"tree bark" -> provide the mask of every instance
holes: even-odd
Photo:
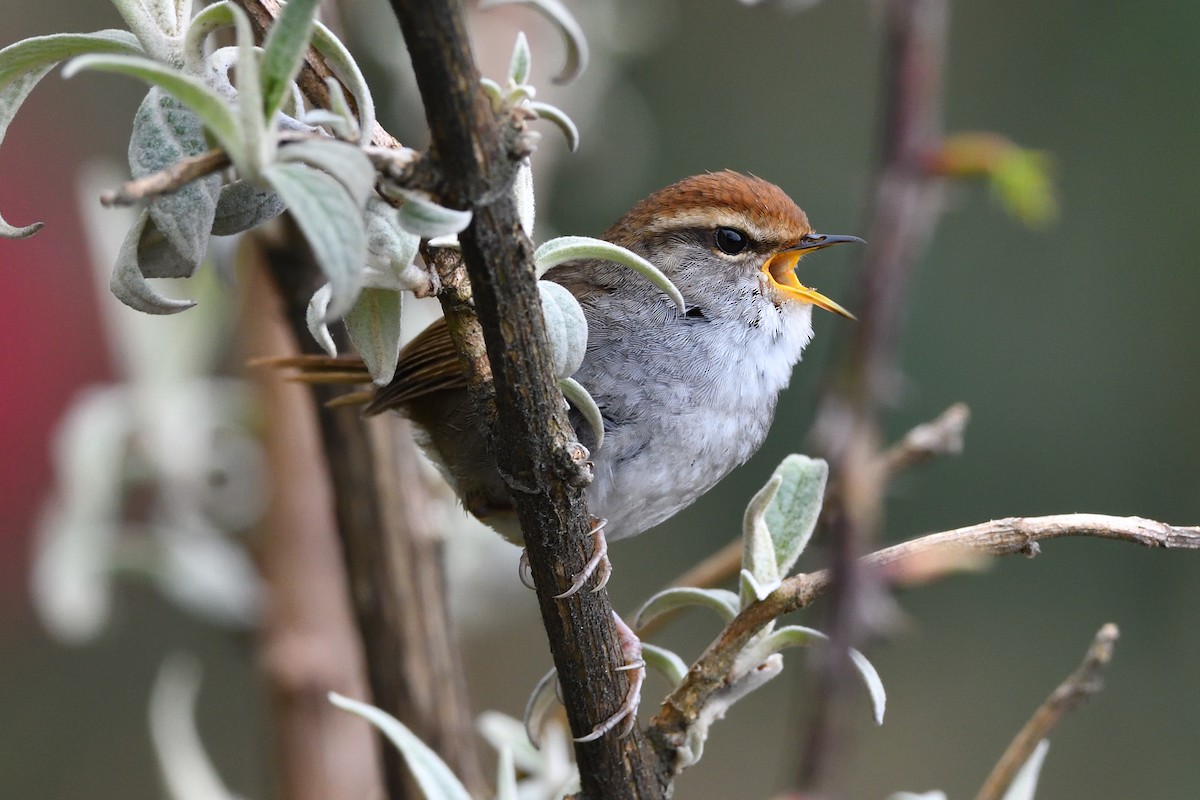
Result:
[[[501,130],[480,86],[480,77],[469,47],[461,1],[393,0],[392,5],[402,27],[431,130],[431,156],[444,181],[438,201],[450,207],[473,210],[472,224],[459,236],[477,313],[491,368],[494,392],[484,380],[471,387],[482,419],[496,419],[491,428],[501,471],[508,479],[525,538],[528,556],[572,731],[580,737],[619,708],[628,686],[614,626],[612,608],[606,592],[581,591],[567,600],[556,599],[590,556],[590,521],[582,495],[588,469],[564,410],[562,398],[551,373],[529,241],[521,230],[512,195],[502,183],[516,166],[501,144]],[[662,798],[666,792],[654,752],[638,729],[623,739],[614,732],[575,747],[584,796],[595,798]],[[473,319],[460,313],[450,323],[459,343],[478,336]]]

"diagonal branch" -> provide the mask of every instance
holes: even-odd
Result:
[[[1050,694],[1010,744],[986,780],[975,800],[1000,800],[1039,743],[1044,740],[1065,716],[1103,688],[1102,672],[1111,660],[1119,631],[1114,623],[1106,623],[1097,633],[1081,665]]]
[[[1154,548],[1200,550],[1200,527],[1173,526],[1147,519],[1090,514],[1069,514],[1040,517],[1002,519],[929,535],[877,551],[859,561],[858,568],[868,572],[901,567],[906,561],[937,553],[971,551],[995,556],[1016,554],[1037,555],[1040,541],[1070,537],[1086,537],[1112,539]],[[834,582],[831,569],[787,578],[776,592],[744,609],[722,632],[688,672],[683,682],[671,693],[650,725],[649,733],[665,763],[671,763],[675,750],[714,693],[724,687],[735,661],[750,639],[775,618],[805,607],[829,591]]]

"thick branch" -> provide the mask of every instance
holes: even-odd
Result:
[[[1103,687],[1102,673],[1110,661],[1119,632],[1115,624],[1107,623],[1098,631],[1081,665],[1050,694],[1010,744],[976,796],[976,800],[999,800],[1005,793],[1038,744],[1048,736],[1066,714],[1074,710]]]
[[[1015,554],[1031,556],[1039,552],[1039,541],[1068,537],[1087,537],[1113,539],[1155,548],[1200,550],[1200,527],[1173,526],[1147,519],[1090,514],[1068,514],[1040,517],[1002,519],[930,535],[889,547],[861,559],[858,566],[865,571],[903,568],[904,562],[937,553],[972,551],[996,556]],[[665,700],[649,731],[664,761],[669,763],[682,738],[714,693],[723,687],[738,654],[755,634],[777,617],[805,607],[829,590],[833,583],[830,569],[787,578],[776,592],[744,609],[721,633],[689,671],[683,683]]]
[[[413,473],[417,456],[408,432],[379,419],[369,425],[353,408],[329,409],[324,404],[344,390],[334,387],[314,387],[318,420],[334,492],[337,526],[349,580],[355,619],[364,647],[373,703],[407,724],[444,759],[477,795],[484,786],[457,641],[449,622],[440,541],[432,529],[420,480]],[[304,319],[308,299],[320,283],[320,273],[293,227],[281,247],[266,247],[264,254],[284,304],[284,314],[302,351],[317,351]],[[332,75],[323,58],[310,47],[298,82],[309,103],[329,107],[325,77]],[[391,800],[416,794],[397,750],[387,743],[382,748],[384,781]],[[280,9],[276,0],[238,0],[261,38]],[[399,151],[401,144],[377,126],[372,144]]]
[[[374,734],[362,721],[333,707],[325,698],[331,690],[352,697],[367,697],[365,658],[353,617],[345,567],[335,527],[334,501],[308,392],[264,371],[255,371],[264,410],[264,443],[271,462],[271,474],[288,478],[272,481],[268,524],[257,539],[256,560],[267,589],[268,600],[259,634],[259,661],[271,705],[277,796],[295,800],[323,800],[334,797],[366,797],[379,793],[382,784],[379,758],[373,747]],[[256,269],[250,277],[250,301],[244,305],[248,353],[285,352],[293,349],[292,336],[275,314],[267,313],[263,306],[277,306],[273,284],[264,272]]]
[[[480,77],[469,48],[461,1],[393,0],[392,6],[400,22],[431,129],[431,155],[445,178],[439,200],[450,207],[474,210],[472,224],[459,236],[493,376],[496,424],[491,428],[500,469],[508,481],[525,536],[528,556],[573,732],[580,737],[618,708],[628,685],[617,643],[611,608],[606,592],[580,592],[565,601],[555,599],[587,561],[590,524],[581,491],[585,467],[549,367],[545,334],[532,264],[532,247],[521,230],[511,192],[495,191],[515,166],[502,150],[500,130],[479,84]],[[663,797],[664,789],[645,739],[637,732],[623,740],[614,733],[576,748],[585,796],[619,798]],[[448,319],[458,342],[474,337],[469,314]],[[486,385],[477,383],[473,395],[483,419],[493,418]]]
[[[365,420],[356,407],[328,408],[325,404],[347,390],[343,387],[323,385],[312,389],[334,497],[335,513],[357,626],[364,648],[373,703],[404,722],[447,761],[464,782],[479,794],[484,784],[477,757],[474,731],[461,668],[462,661],[446,607],[441,546],[427,511],[428,500],[415,469],[417,455],[406,430],[386,419]],[[265,245],[264,258],[281,295],[288,324],[300,348],[308,353],[321,352],[307,330],[304,314],[309,298],[321,279],[298,232],[292,229],[285,241]],[[407,788],[408,774],[395,747],[383,744],[384,779],[390,799],[418,795]]]

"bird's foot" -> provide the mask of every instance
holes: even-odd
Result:
[[[527,549],[523,548],[521,552],[518,568],[518,576],[521,583],[527,588],[531,590],[537,589],[533,582],[531,566],[529,560]]]
[[[598,739],[606,733],[621,725],[620,737],[624,737],[630,734],[637,722],[637,712],[640,702],[640,694],[646,675],[645,662],[643,658],[641,641],[633,631],[614,610],[613,617],[617,629],[621,650],[625,664],[617,670],[630,671],[628,691],[621,705],[614,714],[599,723],[586,735],[575,739],[576,742],[589,742]]]
[[[592,555],[581,571],[574,576],[571,586],[564,592],[556,596],[556,600],[570,597],[579,591],[592,577],[596,575],[596,582],[591,591],[599,591],[605,587],[612,573],[612,568],[607,554],[608,550],[607,541],[603,531],[608,519],[593,520],[593,526],[589,534],[593,542],[593,550]]]

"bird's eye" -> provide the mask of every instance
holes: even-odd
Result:
[[[749,236],[742,231],[729,227],[719,227],[715,229],[714,239],[716,247],[725,254],[736,255],[744,251],[749,243]]]

